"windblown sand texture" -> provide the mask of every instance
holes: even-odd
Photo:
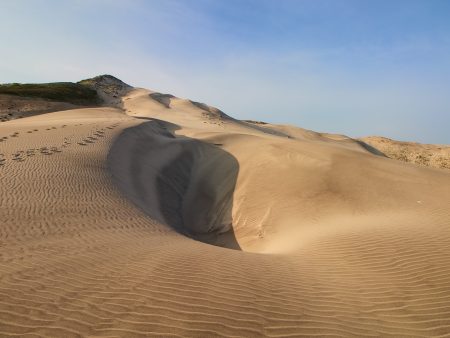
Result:
[[[293,127],[241,122],[210,106],[143,89],[126,88],[113,107],[85,108],[54,112],[0,123],[0,336],[53,337],[249,337],[352,336],[439,337],[450,336],[450,172],[444,170],[415,166],[370,153],[361,143],[343,136],[316,133]]]

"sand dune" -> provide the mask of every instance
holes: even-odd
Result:
[[[359,142],[341,135],[322,134],[293,127],[238,121],[211,106],[148,90],[125,87],[109,79],[107,88],[97,79],[92,85],[103,94],[111,88],[104,100],[108,106],[53,112],[0,123],[0,290],[0,336],[123,337],[174,336],[185,337],[404,336],[411,337],[450,336],[450,173],[446,170],[421,167],[376,155]]]
[[[443,145],[423,144],[412,142],[402,142],[383,137],[372,136],[361,138],[362,141],[377,149],[388,157],[402,161],[419,165],[445,169],[450,169],[450,145]]]

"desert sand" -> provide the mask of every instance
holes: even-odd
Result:
[[[405,163],[383,156],[360,141],[344,136],[312,132],[301,128],[239,121],[208,105],[145,89],[118,85],[108,92],[102,78],[92,81],[103,96],[106,106],[41,113],[0,123],[0,336],[53,337],[250,337],[351,336],[442,337],[450,335],[450,171]]]

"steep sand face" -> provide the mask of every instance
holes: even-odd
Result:
[[[208,143],[185,137],[177,138],[168,130],[178,129],[175,125],[154,120],[126,130],[122,134],[115,142],[109,154],[109,166],[118,185],[126,195],[157,221],[164,222],[176,230],[186,235],[203,239],[210,238],[215,241],[217,236],[232,230],[232,218],[231,214],[232,202],[239,165],[233,156],[217,147]]]
[[[450,334],[450,174],[444,170],[416,167],[371,154],[357,142],[341,136],[319,134],[286,126],[256,125],[237,121],[210,107],[145,90],[132,90],[123,99],[123,110],[115,108],[76,109],[0,123],[0,221],[0,336],[126,337],[171,336],[273,337],[290,336],[445,336]]]

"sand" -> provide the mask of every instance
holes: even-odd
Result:
[[[344,136],[316,133],[299,128],[238,121],[209,106],[143,89],[129,89],[114,107],[83,108],[48,113],[0,123],[0,221],[0,336],[59,337],[140,337],[157,336],[202,337],[401,336],[413,337],[450,336],[450,171],[423,167],[375,155],[359,142]]]

